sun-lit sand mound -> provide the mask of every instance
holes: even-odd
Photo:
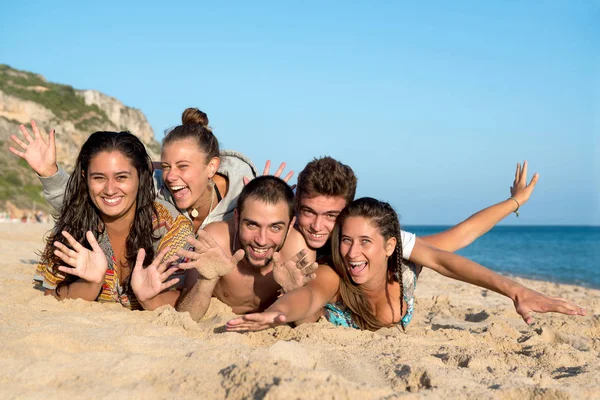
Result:
[[[538,398],[565,399],[600,398],[600,291],[581,287],[526,280],[519,281],[548,294],[568,298],[587,308],[588,316],[537,315],[535,324],[527,326],[516,313],[510,301],[492,292],[441,277],[426,270],[419,280],[415,318],[406,333],[396,329],[384,329],[374,333],[334,327],[325,321],[296,328],[282,327],[264,332],[241,334],[224,332],[223,324],[234,315],[229,308],[214,299],[205,320],[196,324],[187,313],[178,313],[168,306],[151,312],[131,312],[117,305],[85,302],[80,300],[59,302],[34,289],[31,279],[42,237],[49,225],[23,224],[0,224],[0,398],[109,398],[159,398],[174,397],[210,399],[229,398],[303,399],[390,398],[500,398],[515,399]]]

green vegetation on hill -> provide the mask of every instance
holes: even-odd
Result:
[[[109,120],[106,114],[95,105],[86,105],[83,99],[77,95],[75,89],[71,86],[52,83],[46,81],[43,77],[29,72],[16,70],[5,64],[0,64],[0,90],[8,94],[24,100],[29,100],[41,104],[53,112],[59,119],[64,120],[73,121],[75,127],[82,130],[86,129],[94,123],[98,124]]]

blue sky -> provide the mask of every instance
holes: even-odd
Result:
[[[160,139],[165,129],[178,124],[182,110],[193,105],[205,111],[223,147],[244,152],[260,166],[268,159],[287,162],[297,172],[315,156],[330,155],[353,167],[359,178],[358,196],[367,195],[391,202],[401,215],[403,224],[454,224],[483,207],[508,198],[516,161],[528,159],[532,170],[541,173],[540,183],[519,219],[508,217],[505,224],[577,224],[600,225],[600,3],[596,1],[427,2],[419,5],[395,2],[297,2],[171,2],[50,2],[5,1],[0,7],[0,63],[42,74],[50,81],[101,91],[143,111]]]

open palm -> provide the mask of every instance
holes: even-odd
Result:
[[[310,263],[307,259],[307,252],[305,248],[285,262],[281,262],[279,252],[273,254],[273,275],[274,279],[282,288],[285,293],[301,287],[316,277],[315,271],[316,271],[319,265],[315,262]]]
[[[194,247],[194,251],[190,251],[181,249],[177,251],[177,255],[189,258],[189,262],[180,264],[178,268],[187,269],[195,268],[205,280],[211,280],[217,279],[231,272],[244,256],[244,252],[241,248],[232,256],[227,255],[210,234],[202,230],[198,230],[198,240],[191,237],[186,240]]]
[[[78,242],[67,232],[63,230],[62,234],[67,240],[71,248],[59,242],[55,242],[54,246],[58,249],[53,252],[57,256],[69,266],[59,266],[58,270],[78,277],[88,282],[98,284],[102,284],[109,264],[103,251],[99,246],[92,232],[87,230],[86,237],[92,248],[92,251],[86,248]]]
[[[165,255],[170,251],[170,247],[166,247],[158,254],[151,264],[144,268],[143,263],[145,256],[145,249],[139,249],[136,260],[136,263],[132,273],[131,286],[137,298],[141,302],[145,302],[157,296],[157,295],[178,283],[178,279],[166,280],[178,269],[169,266],[178,259],[178,256],[174,255],[164,260]]]
[[[40,132],[34,120],[31,123],[33,134],[33,138],[23,124],[19,127],[26,141],[22,141],[15,135],[11,135],[11,140],[20,147],[20,150],[12,146],[8,149],[16,155],[24,159],[37,174],[44,177],[51,176],[58,171],[56,160],[55,131],[51,130],[48,136],[48,143]]]

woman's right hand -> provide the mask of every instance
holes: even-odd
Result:
[[[527,161],[524,161],[522,166],[518,162],[515,174],[515,179],[513,185],[510,189],[511,197],[514,197],[518,202],[520,206],[526,203],[529,199],[539,178],[539,174],[537,173],[534,174],[528,185],[527,182]]]
[[[48,142],[44,139],[33,119],[31,125],[34,136],[32,137],[24,125],[20,124],[20,129],[24,136],[26,143],[21,140],[15,135],[11,135],[12,141],[21,148],[20,150],[11,146],[9,150],[16,155],[24,159],[35,172],[42,177],[48,177],[58,173],[58,168],[56,160],[55,130],[51,130],[48,136]]]
[[[274,311],[265,311],[261,313],[248,314],[238,318],[228,321],[226,325],[226,330],[229,331],[241,332],[248,331],[259,331],[285,324],[286,322],[286,316],[282,312]]]
[[[63,231],[62,233],[69,243],[72,249],[65,245],[59,242],[54,242],[54,246],[58,249],[53,253],[71,267],[59,266],[58,270],[65,273],[77,276],[85,281],[99,285],[103,284],[108,265],[107,259],[103,251],[100,247],[91,231],[86,231],[86,237],[92,248],[91,251],[78,242],[67,232]]]

